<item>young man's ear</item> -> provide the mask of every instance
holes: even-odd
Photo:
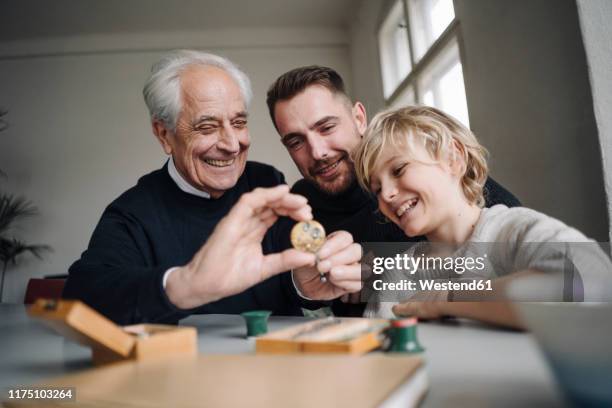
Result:
[[[152,124],[152,128],[153,132],[160,143],[165,153],[169,155],[172,154],[172,146],[169,140],[172,135],[172,133],[167,129],[165,124],[161,121],[157,119],[153,119]]]
[[[364,105],[360,102],[356,102],[353,106],[352,110],[352,114],[358,129],[360,136],[364,136],[367,126],[367,114]]]

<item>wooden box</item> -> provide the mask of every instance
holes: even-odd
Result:
[[[337,353],[360,354],[368,352],[382,346],[383,332],[389,325],[389,321],[384,319],[348,318],[325,318],[294,326],[264,335],[256,339],[256,353],[280,354],[297,353]]]
[[[174,355],[197,354],[197,330],[192,327],[181,327],[166,325],[145,324],[121,327],[106,318],[80,301],[38,299],[28,310],[28,314],[32,317],[51,327],[64,336],[81,344],[91,347],[93,363],[99,365],[118,361],[133,360],[139,361]]]

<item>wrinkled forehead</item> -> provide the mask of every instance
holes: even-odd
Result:
[[[183,104],[198,103],[231,102],[242,104],[244,109],[246,105],[241,89],[232,76],[221,68],[211,66],[193,65],[188,67],[180,74],[181,95]]]

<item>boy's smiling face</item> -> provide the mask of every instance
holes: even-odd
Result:
[[[451,167],[447,161],[436,162],[429,154],[424,147],[415,144],[409,151],[407,147],[398,148],[387,147],[378,158],[372,174],[370,188],[376,194],[380,211],[389,219],[399,226],[407,235],[412,237],[421,235],[434,236],[450,217],[455,204],[461,200],[465,200],[460,184],[460,178],[455,175]]]

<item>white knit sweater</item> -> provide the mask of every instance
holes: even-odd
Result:
[[[556,219],[531,209],[520,207],[509,208],[503,205],[497,205],[483,209],[473,233],[468,241],[458,250],[453,252],[452,257],[486,253],[486,265],[483,270],[464,273],[463,278],[495,278],[526,270],[540,271],[544,273],[514,282],[506,295],[515,300],[561,301],[568,300],[566,287],[570,286],[570,300],[599,301],[612,301],[612,263],[609,257],[596,242],[589,239],[579,231]],[[369,301],[364,314],[368,317],[393,317],[392,307],[399,299],[394,299],[387,294],[376,293]],[[386,271],[383,280],[396,282],[407,277],[405,271]],[[420,270],[410,278],[418,277],[422,279],[441,277],[431,275],[431,271]],[[563,271],[567,272],[570,267],[576,272],[569,285]],[[408,301],[415,294],[407,291],[400,294],[402,301]],[[415,247],[410,249],[409,255],[414,256]]]

